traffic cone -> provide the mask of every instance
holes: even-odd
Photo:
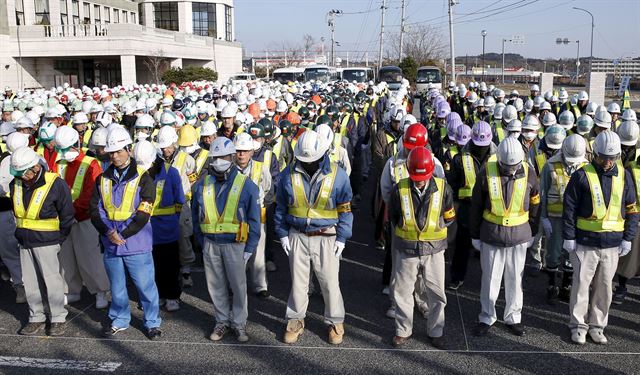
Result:
[[[624,93],[622,109],[629,109],[631,108],[630,103],[630,94],[628,89],[624,91]]]

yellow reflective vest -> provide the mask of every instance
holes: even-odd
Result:
[[[56,173],[45,172],[44,176],[45,184],[34,190],[28,206],[25,208],[23,200],[23,188],[21,179],[14,179],[14,193],[13,197],[14,213],[17,228],[27,229],[37,231],[59,231],[59,218],[40,219],[39,215],[47,196],[57,177]]]
[[[128,220],[135,212],[134,201],[142,175],[147,172],[142,168],[138,167],[136,177],[127,182],[120,206],[115,206],[112,197],[112,180],[108,178],[104,177],[104,175],[100,176],[100,195],[101,193],[103,207],[109,220],[117,222],[122,222]]]
[[[395,231],[395,235],[405,240],[412,241],[435,241],[447,239],[447,226],[440,227],[440,219],[444,197],[444,179],[433,177],[434,182],[436,185],[436,189],[431,196],[427,218],[424,228],[419,228],[418,224],[415,218],[411,188],[408,177],[401,180],[398,185],[402,215],[402,226],[396,226]]]
[[[203,234],[213,234],[236,233],[236,241],[241,242],[246,242],[248,237],[248,223],[238,222],[237,213],[240,197],[247,177],[237,172],[228,195],[222,215],[219,214],[216,203],[216,195],[215,186],[209,175],[205,177],[202,193],[203,193],[204,218],[199,225]]]
[[[592,204],[593,208],[591,217],[586,218],[578,217],[576,226],[579,229],[592,232],[620,232],[624,231],[624,220],[621,214],[624,186],[625,170],[618,164],[618,172],[616,176],[612,176],[611,194],[608,207],[606,206],[604,195],[601,184],[595,169],[592,164],[588,164],[583,167],[590,187]]]
[[[320,190],[313,205],[308,200],[301,174],[293,171],[290,175],[293,192],[293,204],[289,205],[288,209],[288,213],[295,217],[309,219],[338,219],[338,209],[328,207],[331,194],[334,184],[338,166],[334,162],[331,166],[331,172],[323,178]]]
[[[527,185],[529,169],[528,163],[524,162],[522,164],[525,172],[523,176],[515,180],[509,205],[509,207],[506,207],[502,192],[502,186],[501,179],[498,168],[497,155],[492,155],[487,162],[486,171],[491,209],[486,209],[483,213],[483,218],[487,221],[500,226],[511,227],[521,225],[528,222],[529,218],[528,212],[524,210],[524,202]]]

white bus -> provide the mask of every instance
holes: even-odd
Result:
[[[272,74],[272,78],[278,81],[283,84],[287,84],[289,82],[293,82],[300,81],[304,80],[304,69],[295,67],[289,67],[285,68],[279,68],[274,70]]]
[[[307,81],[313,80],[318,81],[327,82],[336,80],[338,77],[336,68],[323,65],[313,65],[305,68],[304,71],[304,80]]]
[[[440,90],[442,89],[442,77],[440,68],[433,66],[425,66],[418,68],[417,72],[416,83],[416,90],[419,95],[425,92],[430,84],[437,89]]]
[[[401,68],[394,66],[384,66],[379,69],[378,78],[379,81],[385,81],[390,91],[394,91],[398,90],[401,86],[403,75]]]
[[[351,82],[364,83],[369,81],[373,81],[375,79],[374,72],[372,68],[364,67],[350,67],[346,68],[343,68],[341,74],[341,79]]]

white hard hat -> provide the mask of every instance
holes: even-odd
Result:
[[[32,129],[34,128],[34,125],[32,121],[27,116],[23,116],[15,122],[13,126],[16,130],[19,129],[29,128]]]
[[[532,84],[530,91],[540,91],[539,85],[535,84],[533,86]]]
[[[563,87],[559,92],[559,98],[560,100],[564,100],[568,99],[568,93]]]
[[[504,103],[500,102],[499,104],[498,102],[494,108],[493,118],[496,120],[500,120],[503,119],[503,113],[506,107],[506,106]]]
[[[228,118],[235,117],[237,113],[237,108],[234,106],[230,104],[228,104],[222,109],[221,116],[223,118]]]
[[[164,97],[161,102],[161,105],[164,107],[168,107],[172,106],[173,102],[173,99],[170,97]]]
[[[205,102],[201,100],[196,103],[196,111],[198,114],[207,113],[208,113],[208,104]]]
[[[544,138],[548,148],[555,150],[561,149],[562,144],[566,137],[566,132],[564,128],[557,124],[551,126],[546,129]]]
[[[89,122],[89,120],[87,116],[84,112],[77,112],[73,117],[73,123],[74,125],[79,124],[85,124]]]
[[[512,119],[507,125],[506,130],[509,132],[521,132],[522,128],[522,124],[520,120],[516,119]]]
[[[56,125],[55,124],[50,122],[46,122],[45,124],[38,129],[38,138],[41,140],[46,141],[50,141],[54,139],[55,133],[57,129]]]
[[[238,106],[245,105],[247,105],[247,95],[243,94],[239,94],[237,97],[236,102]]]
[[[213,157],[215,158],[223,156],[231,155],[236,153],[236,150],[232,141],[225,137],[217,137],[212,143],[210,147],[209,153],[209,157]]]
[[[79,138],[79,135],[77,131],[71,127],[67,126],[63,126],[58,128],[56,132],[54,137],[56,146],[60,149],[66,149],[73,146],[77,146]]]
[[[11,115],[11,122],[15,122],[14,123],[21,118],[25,116],[22,111],[18,110],[14,110]]]
[[[29,147],[22,147],[17,149],[11,154],[10,165],[10,171],[12,175],[16,176],[20,176],[27,170],[31,168],[37,164],[40,159],[38,155],[34,150]]]
[[[603,128],[610,129],[611,127],[612,117],[610,113],[606,111],[596,111],[595,118],[594,116],[594,121],[596,125]]]
[[[164,111],[160,116],[160,125],[163,126],[172,126],[176,123],[177,119],[175,114],[171,111]],[[149,117],[151,117],[150,114]]]
[[[84,114],[89,114],[93,105],[93,102],[91,101],[84,101],[82,104],[82,112],[86,113]]]
[[[153,128],[155,124],[155,122],[152,116],[148,114],[143,114],[137,118],[135,123],[134,128]]]
[[[524,104],[523,108],[526,113],[530,113],[534,106],[534,101],[530,99],[528,99]]]
[[[11,122],[2,122],[0,125],[0,136],[5,137],[3,136],[7,136],[12,133],[16,131],[16,130]]]
[[[541,103],[545,102],[544,98],[540,96],[536,96],[533,100],[533,106],[539,108],[543,104]]]
[[[540,105],[540,111],[545,110],[551,110],[551,104],[547,101],[543,101]]]
[[[299,139],[294,152],[295,158],[302,162],[313,162],[321,158],[327,150],[329,145],[322,142],[317,133],[312,130],[308,130],[303,132]]]
[[[47,119],[55,118],[63,116],[62,115],[62,114],[56,106],[49,108],[46,112],[44,117]]]
[[[593,102],[589,102],[586,108],[586,114],[594,116],[598,107],[597,103]]]
[[[502,119],[506,122],[508,123],[513,120],[517,118],[517,108],[511,105],[507,105],[503,111],[502,114]]]
[[[612,114],[620,114],[621,110],[619,105],[617,103],[613,102],[607,106],[607,111]]]
[[[119,151],[132,144],[132,140],[130,135],[128,131],[122,127],[118,126],[114,126],[108,133],[107,138],[107,143],[105,148],[105,152],[115,152]]]
[[[24,117],[29,119],[30,120],[32,124],[31,123],[32,127],[34,123],[39,123],[40,121],[40,115],[34,110],[32,110],[28,112],[27,113]],[[19,118],[18,121],[20,120]]]
[[[573,134],[566,138],[562,144],[562,155],[567,163],[571,164],[575,164],[587,161],[585,157],[586,153],[586,142],[583,136],[577,134]]]
[[[617,128],[617,133],[620,139],[621,144],[627,146],[634,146],[637,144],[640,133],[640,128],[638,124],[634,121],[625,121]]]
[[[156,99],[154,98],[147,98],[145,102],[145,106],[147,110],[155,109],[158,103]]]
[[[107,142],[108,130],[105,128],[98,127],[100,128],[95,129],[92,134],[91,137],[91,145],[94,146],[106,146]]]
[[[201,137],[205,136],[209,136],[213,135],[217,132],[217,128],[215,124],[211,121],[206,121],[201,127],[200,131],[200,135]]]
[[[330,149],[334,139],[334,133],[330,126],[326,124],[321,124],[316,127],[315,130],[318,134],[318,136],[322,142],[324,142],[328,145],[327,149]]]
[[[253,139],[250,134],[244,132],[242,133],[237,134],[234,138],[234,142],[233,143],[236,151],[250,151],[254,150],[254,148]]]
[[[565,130],[569,130],[574,126],[575,122],[575,117],[573,113],[570,111],[566,110],[561,113],[560,114],[558,120],[558,124],[562,126]]]
[[[103,111],[103,107],[101,104],[94,103],[93,102],[89,112],[90,113],[97,113]]]
[[[518,112],[522,112],[524,109],[524,103],[522,98],[518,97],[514,100],[514,102],[513,104],[517,111]]]
[[[99,112],[96,116],[96,123],[103,127],[107,127],[113,122],[113,118],[112,117],[109,113],[102,111],[103,112]]]
[[[157,152],[156,149],[152,143],[146,140],[143,140],[138,142],[135,146],[133,153],[134,158],[136,161],[137,165],[147,170],[151,167],[157,156]],[[161,199],[161,197],[156,197],[156,199]]]
[[[584,91],[580,91],[578,95],[578,100],[581,101],[585,100],[589,100],[589,96],[587,92],[583,90]]]
[[[282,100],[278,102],[276,108],[276,112],[286,112],[288,108],[287,102],[283,100]]]
[[[596,138],[593,146],[593,150],[596,155],[612,156],[616,156],[621,154],[621,146],[620,139],[618,135],[612,131],[608,130],[599,133]]]
[[[29,135],[21,133],[15,132],[8,135],[6,140],[6,144],[8,152],[12,153],[16,150],[23,147],[27,147],[29,143]]]
[[[172,146],[178,142],[178,136],[176,131],[174,127],[168,126],[163,126],[159,131],[157,137],[157,141],[156,143],[158,148],[163,149]]]
[[[498,145],[497,156],[498,162],[504,165],[511,166],[516,165],[520,163],[524,160],[524,151],[520,142],[516,139],[511,137],[507,137]]]
[[[522,122],[522,128],[525,129],[537,131],[540,127],[540,123],[537,117],[533,115],[526,115]]]
[[[557,122],[557,120],[555,114],[551,112],[549,112],[545,114],[542,120],[542,124],[544,127],[548,127],[556,124]]]
[[[401,125],[403,126],[406,124],[411,124],[416,123],[418,122],[416,118],[411,114],[406,114],[402,117],[401,121]],[[317,129],[316,130],[317,132]]]
[[[631,109],[626,109],[622,114],[621,119],[624,121],[637,121],[637,115],[635,111]]]

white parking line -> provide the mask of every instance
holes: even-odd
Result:
[[[50,369],[66,371],[70,370],[108,372],[113,372],[120,367],[122,363],[118,362],[103,362],[83,361],[56,359],[33,358],[25,357],[14,357],[0,356],[0,366],[11,367],[37,368],[46,369]]]

